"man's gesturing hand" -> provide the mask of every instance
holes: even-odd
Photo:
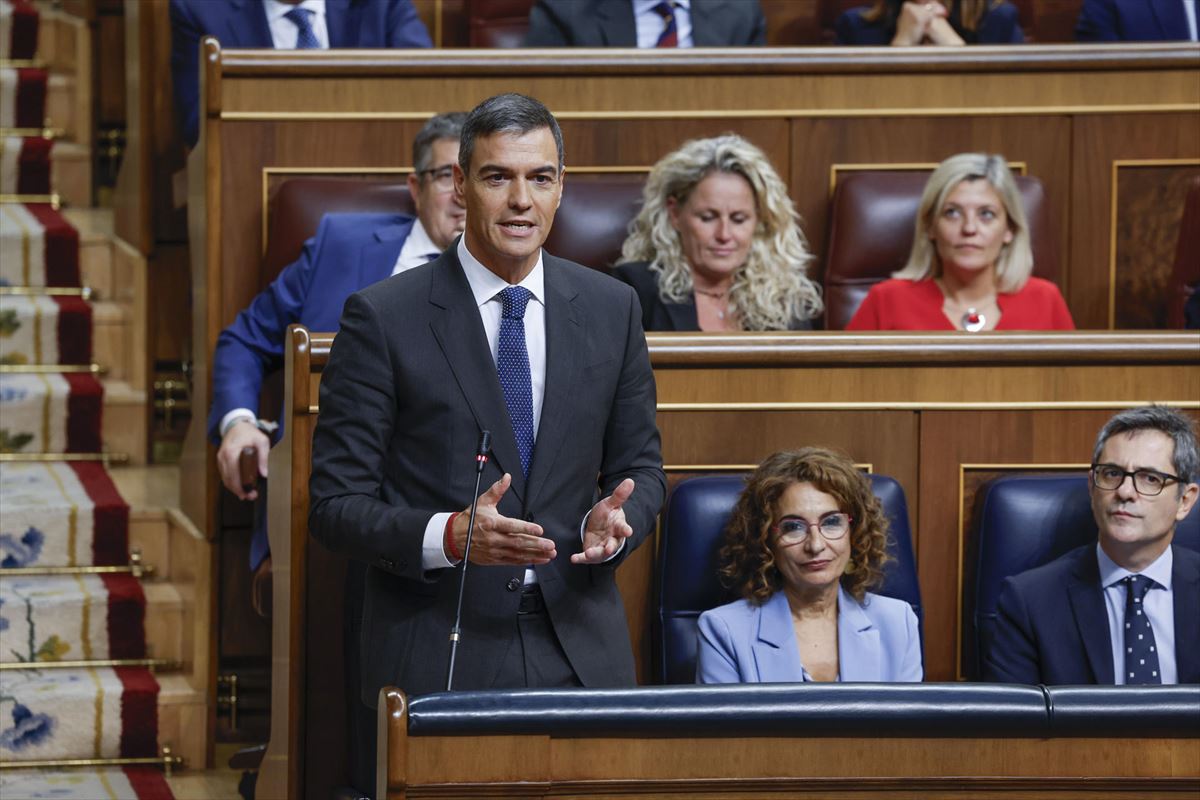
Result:
[[[632,535],[632,528],[627,524],[623,506],[635,490],[635,482],[630,478],[626,478],[616,488],[611,495],[597,503],[590,512],[584,534],[582,551],[571,556],[571,563],[576,564],[598,564],[604,562],[615,554],[624,540]]]
[[[476,524],[471,546],[470,559],[472,563],[484,565],[510,565],[543,564],[550,562],[556,555],[554,541],[544,537],[542,528],[536,524],[503,516],[496,509],[511,483],[511,475],[507,473],[478,498]],[[466,545],[470,509],[466,508],[455,518],[452,533],[457,551],[464,554]]]

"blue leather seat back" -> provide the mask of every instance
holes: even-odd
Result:
[[[664,516],[660,544],[659,610],[655,621],[661,682],[668,684],[693,683],[695,675],[697,620],[702,612],[736,599],[720,582],[718,575],[718,555],[731,511],[745,484],[745,475],[720,475],[689,479],[679,483],[670,496]],[[893,560],[888,563],[883,584],[874,592],[910,602],[920,621],[923,617],[904,492],[896,481],[887,476],[870,475],[873,491],[881,501],[891,524],[889,547]]]
[[[1098,533],[1089,498],[1086,473],[1069,475],[1016,475],[999,478],[985,485],[980,503],[975,590],[964,593],[962,618],[973,630],[964,631],[964,640],[968,645],[964,666],[967,677],[978,678],[981,673],[979,656],[991,642],[996,616],[996,604],[1004,579],[1044,564],[1078,547],[1096,541]],[[1174,543],[1200,551],[1200,504],[1196,505],[1185,520],[1178,525]]]

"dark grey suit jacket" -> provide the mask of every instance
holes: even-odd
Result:
[[[523,477],[517,447],[480,316],[453,245],[439,259],[356,292],[348,299],[320,389],[320,414],[313,442],[310,530],[326,547],[368,563],[362,630],[363,701],[374,708],[380,687],[391,684],[414,694],[442,691],[460,569],[422,571],[423,532],[432,514],[466,508],[474,493],[474,452],[481,429],[492,431],[493,457],[482,476],[484,489],[507,471],[514,479],[499,508],[503,515],[535,521],[557,542],[557,559],[536,569],[552,625],[581,682],[588,687],[633,685],[635,673],[623,606],[613,578],[617,564],[645,539],[664,500],[665,484],[655,412],[656,392],[634,291],[603,274],[544,253],[546,304],[546,387],[529,481]],[[491,687],[502,658],[514,641],[523,566],[470,566],[454,687],[463,689]],[[600,566],[575,566],[568,559],[581,548],[578,526],[590,507],[628,476],[637,486],[624,510],[634,533],[619,558]]]
[[[530,12],[528,33],[525,42],[526,47],[638,47],[636,26],[631,0],[537,0]],[[759,46],[765,44],[766,24],[758,0],[692,0],[689,9],[694,47]]]
[[[1006,579],[997,603],[995,634],[982,657],[985,681],[1057,685],[1114,684],[1113,659],[1107,616],[1094,542],[1074,550],[1045,565]],[[1200,553],[1176,545],[1173,550],[1172,583],[1176,657],[1179,684],[1200,682]]]

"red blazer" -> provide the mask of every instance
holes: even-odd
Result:
[[[942,312],[944,297],[934,280],[913,281],[900,279],[888,279],[874,286],[848,324],[845,330],[954,330],[955,326]],[[1002,313],[996,330],[1074,330],[1075,326],[1069,311],[1056,285],[1044,279],[1031,277],[1023,288],[1015,293],[999,293],[997,300]]]

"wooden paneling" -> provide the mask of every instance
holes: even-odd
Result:
[[[1078,327],[1101,328],[1110,326],[1111,303],[1114,299],[1110,270],[1113,265],[1113,205],[1115,165],[1119,161],[1179,159],[1200,160],[1200,113],[1158,114],[1144,117],[1084,114],[1074,118],[1072,134],[1073,165],[1069,230],[1071,259],[1065,295]],[[1194,91],[1200,98],[1200,80],[1196,80]],[[1159,211],[1151,219],[1160,219]]]

